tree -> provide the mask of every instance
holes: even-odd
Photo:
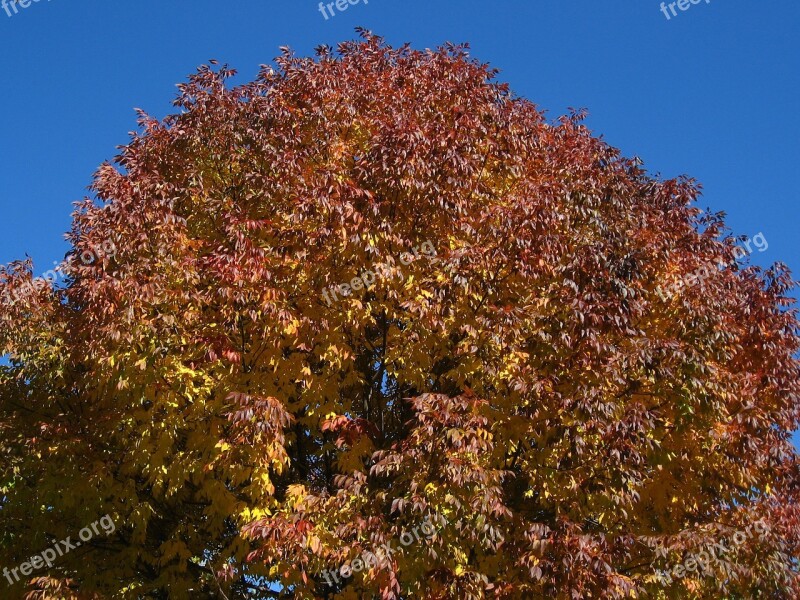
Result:
[[[799,424],[798,323],[788,295],[794,284],[786,267],[748,267],[719,215],[697,209],[700,186],[691,179],[662,180],[590,133],[579,111],[552,123],[458,45],[427,51],[391,47],[366,31],[361,38],[301,59],[286,51],[251,83],[230,87],[231,70],[212,62],[179,88],[178,113],[159,121],[141,112],[138,130],[113,163],[99,168],[89,197],[75,211],[63,286],[34,284],[31,263],[13,263],[0,272],[7,299],[0,310],[0,349],[12,361],[0,371],[2,565],[16,565],[107,514],[116,525],[11,589],[30,598],[789,598],[798,595],[798,457],[789,437]],[[686,562],[715,542],[726,547],[703,569]],[[79,260],[110,241],[115,253]],[[747,544],[727,541],[747,531]]]

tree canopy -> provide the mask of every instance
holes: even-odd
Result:
[[[0,351],[10,362],[0,368],[0,567],[14,567],[107,514],[116,528],[58,557],[53,566],[24,577],[0,594],[34,599],[177,598],[475,599],[480,598],[793,598],[799,594],[798,457],[790,436],[800,423],[799,329],[789,293],[795,284],[784,265],[761,270],[742,258],[722,216],[696,207],[701,188],[692,178],[661,179],[590,132],[580,110],[552,122],[459,45],[421,52],[362,32],[361,38],[301,59],[287,50],[251,82],[232,86],[234,71],[211,61],[180,87],[175,114],[159,120],[140,111],[139,128],[112,163],[102,165],[74,215],[63,285],[36,278],[30,261],[0,268]],[[687,559],[720,541],[726,546],[705,569],[689,569]],[[759,534],[741,545],[723,542],[759,522]]]

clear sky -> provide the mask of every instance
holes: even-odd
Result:
[[[800,123],[795,116],[800,96],[799,0],[704,0],[661,12],[659,0],[456,0],[362,0],[325,18],[314,0],[238,0],[231,2],[200,0],[22,0],[30,6],[0,11],[0,66],[2,70],[0,156],[0,263],[31,255],[40,274],[64,256],[73,202],[84,196],[93,171],[104,160],[112,158],[135,125],[134,106],[161,117],[168,112],[178,84],[201,63],[213,58],[230,64],[249,80],[287,44],[301,54],[310,54],[315,46],[354,38],[354,27],[364,26],[397,45],[410,41],[416,47],[435,47],[446,41],[471,43],[473,55],[501,69],[501,79],[555,117],[574,107],[587,107],[592,130],[629,155],[639,155],[650,170],[668,177],[689,173],[706,187],[701,206],[726,212],[733,232],[752,237],[762,232],[770,247],[752,256],[755,263],[785,262],[800,279],[798,180]]]

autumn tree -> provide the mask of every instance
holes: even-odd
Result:
[[[108,513],[117,528],[71,551],[0,593],[13,598],[305,598],[552,599],[611,598],[798,598],[800,471],[790,437],[799,422],[798,322],[788,296],[794,284],[785,266],[750,267],[719,215],[698,210],[699,185],[688,177],[664,181],[589,132],[580,111],[551,122],[529,101],[515,96],[460,45],[428,51],[392,47],[365,31],[361,38],[301,59],[286,50],[251,83],[232,86],[228,67],[204,66],[180,88],[176,113],[160,121],[141,112],[138,129],[113,163],[102,165],[74,215],[63,285],[37,281],[31,263],[16,262],[0,270],[0,350],[10,363],[0,368],[0,567],[13,567]],[[673,569],[715,542],[726,546],[707,567],[675,577]],[[758,522],[762,529],[744,545],[724,541]],[[79,258],[110,241],[116,251],[88,262]],[[424,522],[430,532],[405,545],[398,540]]]

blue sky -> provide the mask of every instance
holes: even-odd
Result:
[[[554,118],[575,106],[590,110],[589,126],[627,154],[640,156],[650,170],[668,177],[690,173],[706,187],[701,206],[725,211],[733,231],[752,237],[761,232],[770,244],[767,251],[752,256],[759,265],[781,260],[800,274],[800,250],[797,243],[800,121],[794,116],[800,94],[800,38],[796,33],[800,7],[798,0],[703,0],[667,19],[656,0],[497,0],[493,2],[428,0],[362,0],[326,20],[313,0],[159,1],[41,0],[9,16],[0,8],[0,63],[3,86],[0,96],[0,263],[31,255],[39,273],[48,269],[68,249],[62,234],[69,229],[71,203],[84,196],[94,169],[113,156],[135,126],[134,106],[161,117],[169,111],[177,82],[212,57],[231,64],[248,80],[286,44],[305,55],[316,46],[351,39],[356,26],[365,26],[394,44],[409,42],[418,47],[434,47],[446,41],[471,43],[473,55],[499,68],[516,93],[534,101]]]

